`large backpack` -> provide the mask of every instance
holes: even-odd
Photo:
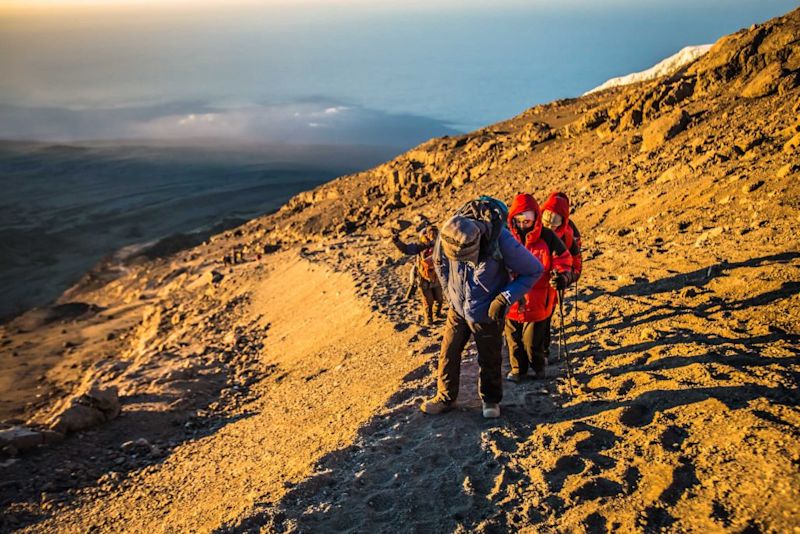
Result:
[[[471,218],[475,220],[487,223],[491,229],[491,234],[482,236],[481,250],[498,261],[502,261],[503,257],[499,245],[499,237],[502,230],[506,225],[508,214],[508,207],[501,201],[489,196],[483,195],[478,198],[468,202],[459,209],[456,214]]]
[[[418,254],[417,266],[416,267],[419,274],[423,279],[429,282],[433,282],[436,280],[436,276],[433,259],[433,247],[431,247]]]

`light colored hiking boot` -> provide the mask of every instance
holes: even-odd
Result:
[[[491,403],[485,402],[482,404],[483,418],[496,418],[500,417],[500,408],[499,403]]]
[[[518,373],[510,372],[506,375],[505,379],[511,382],[518,383],[522,381],[522,375]]]
[[[445,401],[435,397],[423,402],[420,406],[421,411],[430,415],[437,415],[448,411],[453,408],[454,403]]]

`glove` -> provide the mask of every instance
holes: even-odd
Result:
[[[562,273],[554,272],[551,276],[549,282],[552,287],[558,290],[562,290],[566,288],[568,282],[566,274]]]
[[[498,294],[489,306],[488,315],[491,320],[496,322],[500,322],[504,320],[509,310],[510,303],[503,294]]]

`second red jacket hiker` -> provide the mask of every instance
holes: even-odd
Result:
[[[541,208],[545,226],[551,228],[564,243],[572,256],[572,281],[577,281],[581,274],[582,270],[582,260],[581,237],[577,227],[570,218],[570,204],[569,199],[565,193],[561,192],[552,192],[543,204]],[[555,220],[556,224],[547,224],[554,220],[553,214],[558,216]]]

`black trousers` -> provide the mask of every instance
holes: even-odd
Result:
[[[446,402],[452,402],[457,399],[460,383],[460,369],[462,353],[471,336],[473,336],[478,350],[479,377],[478,389],[482,402],[499,403],[502,398],[502,335],[500,323],[471,323],[459,315],[451,308],[447,316],[438,366],[437,397]]]
[[[551,317],[539,322],[519,322],[508,319],[506,320],[504,332],[509,354],[509,360],[511,372],[524,376],[531,367],[536,373],[544,371],[549,353],[550,339]]]

